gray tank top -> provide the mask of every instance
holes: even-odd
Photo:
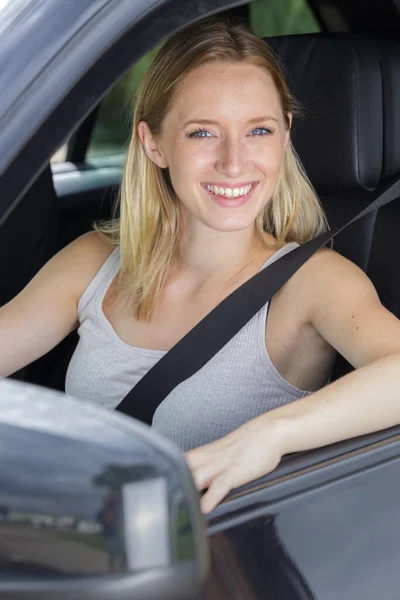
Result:
[[[311,393],[297,388],[284,379],[273,365],[266,348],[265,333],[268,303],[199,371],[175,388],[162,402],[155,413],[152,426],[186,451],[219,438],[235,429],[245,422],[267,411],[305,396]],[[109,409],[115,409],[127,393],[166,352],[157,350],[134,347],[126,343],[118,336],[102,310],[102,304],[106,291],[120,269],[120,248],[116,248],[101,267],[83,294],[78,305],[79,327],[79,342],[69,365],[66,378],[66,392],[76,398],[93,402]],[[280,249],[264,264],[263,268],[296,247],[297,243],[291,243]]]

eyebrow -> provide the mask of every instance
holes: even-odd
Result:
[[[211,125],[219,125],[218,121],[206,119],[191,119],[184,124],[185,129],[188,126],[192,124]],[[261,116],[259,117],[253,118],[248,121],[247,120],[247,124],[260,124],[258,123],[264,122],[268,120],[274,120],[276,123],[279,120],[271,116]]]

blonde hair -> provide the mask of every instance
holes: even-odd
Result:
[[[119,290],[128,293],[137,318],[150,319],[161,293],[171,261],[179,253],[180,215],[179,203],[166,170],[159,168],[146,155],[138,134],[138,122],[145,121],[154,135],[159,134],[178,83],[191,71],[201,65],[215,61],[240,61],[264,67],[272,78],[279,94],[287,127],[289,127],[289,113],[296,113],[296,104],[288,89],[276,58],[267,44],[241,24],[208,19],[185,28],[167,40],[155,57],[140,86],[135,101],[132,135],[125,163],[119,201],[120,216],[107,223],[97,224],[95,228],[113,244],[120,245],[121,263]],[[266,231],[276,239],[276,248],[292,241],[304,243],[327,229],[326,219],[314,190],[291,144],[289,144],[284,152],[278,181],[272,197],[256,221],[257,232],[266,241]]]

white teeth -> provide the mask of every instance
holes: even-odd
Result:
[[[206,186],[209,191],[216,195],[224,196],[228,198],[234,197],[235,198],[248,194],[252,188],[252,184],[242,187],[232,188],[226,188],[218,186],[208,185]]]

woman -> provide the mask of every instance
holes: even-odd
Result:
[[[122,183],[120,218],[79,239],[54,257],[17,298],[0,310],[0,373],[6,376],[49,350],[78,325],[80,340],[67,372],[66,392],[114,409],[129,390],[165,353],[226,296],[268,264],[327,228],[318,200],[289,142],[294,104],[279,69],[266,44],[240,26],[208,21],[192,26],[172,37],[162,48],[145,77],[136,100],[132,135]],[[207,512],[233,487],[275,468],[284,453],[306,449],[389,426],[400,421],[400,382],[397,374],[400,363],[400,322],[381,306],[373,286],[358,268],[331,250],[324,249],[307,262],[272,299],[208,364],[170,393],[155,413],[152,425],[186,450],[208,444],[187,454],[199,488],[210,487],[201,502]],[[359,370],[327,386],[336,349]],[[379,393],[383,377],[386,385],[384,399]]]

